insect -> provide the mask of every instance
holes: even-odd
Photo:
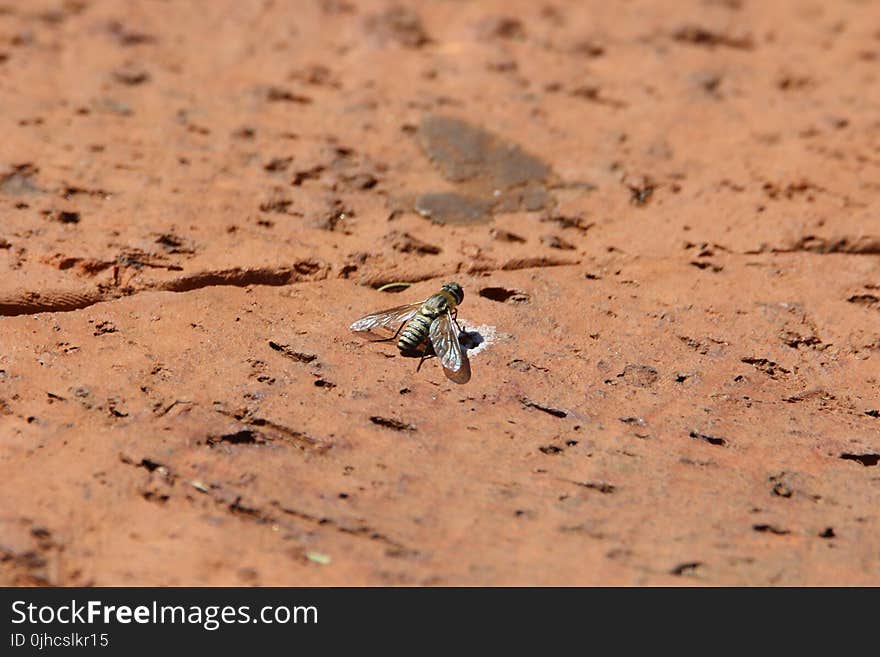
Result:
[[[397,347],[404,355],[423,354],[417,370],[428,356],[424,352],[430,344],[448,376],[452,379],[468,365],[458,337],[463,332],[457,322],[457,306],[461,304],[464,296],[463,288],[457,283],[451,282],[441,286],[441,290],[422,301],[380,311],[363,317],[351,324],[350,329],[359,332],[369,332],[378,328],[397,329],[393,336],[387,340],[397,339]]]

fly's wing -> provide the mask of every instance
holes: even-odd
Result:
[[[350,327],[351,331],[364,332],[369,332],[379,328],[392,328],[406,322],[414,317],[418,312],[424,302],[418,302],[388,309],[364,316],[353,323]]]
[[[436,318],[432,323],[429,330],[430,339],[435,353],[444,369],[453,373],[457,372],[462,368],[464,360],[457,332],[454,327],[448,312]]]

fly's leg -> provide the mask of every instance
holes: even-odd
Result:
[[[373,342],[383,342],[394,341],[397,337],[406,324],[404,321],[398,328],[394,335],[388,338],[372,340],[369,341]]]
[[[433,357],[433,354],[426,354],[421,357],[416,371],[418,372],[420,369],[424,361],[428,359]]]
[[[450,312],[450,318],[458,333],[459,336],[464,332],[460,326],[457,321],[457,308]]]

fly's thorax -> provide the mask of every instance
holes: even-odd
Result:
[[[427,316],[436,317],[456,307],[456,299],[450,292],[442,291],[433,295],[426,300],[420,312]]]

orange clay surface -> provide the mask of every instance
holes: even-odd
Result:
[[[0,0],[0,584],[56,585],[709,585],[880,584],[880,11],[872,2],[697,0],[684,2],[506,1],[204,0],[200,1]],[[347,329],[367,312],[424,298],[452,279],[466,290],[458,318],[483,341],[468,351],[472,377],[465,385],[447,380],[437,362],[403,358],[391,343],[369,343]]]

